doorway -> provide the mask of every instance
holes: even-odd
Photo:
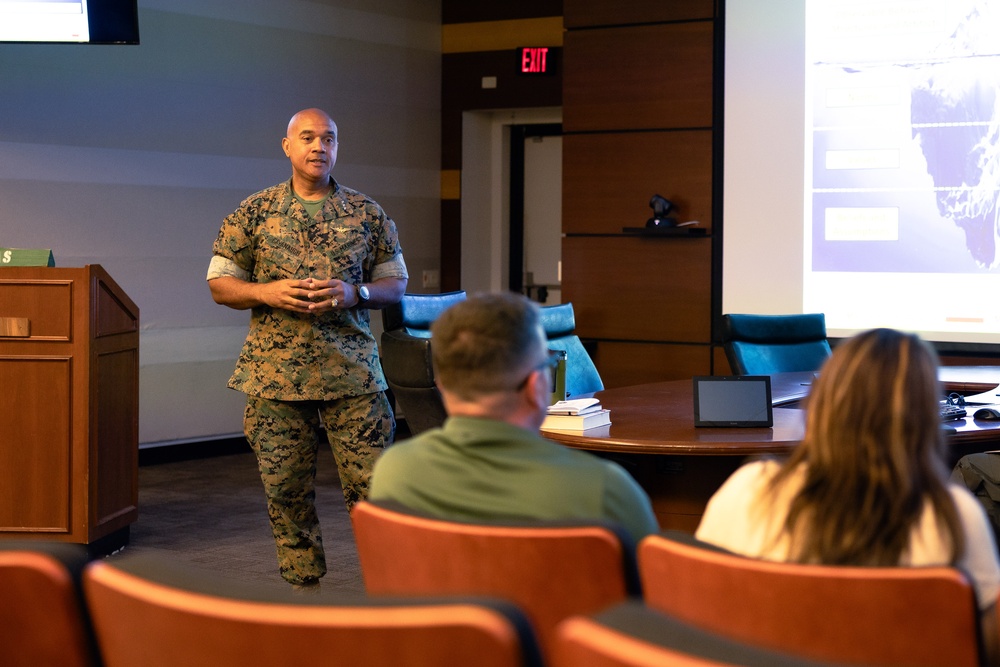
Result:
[[[461,288],[471,294],[478,291],[495,292],[509,290],[522,291],[526,283],[558,286],[561,254],[561,199],[562,195],[561,136],[542,129],[540,141],[536,141],[527,129],[520,144],[524,157],[512,161],[513,138],[520,127],[561,126],[561,107],[496,111],[470,111],[463,114],[461,194]],[[522,228],[517,237],[520,243],[511,240],[512,181],[516,178],[523,193]],[[548,288],[548,304],[558,303],[559,289]],[[520,163],[520,176],[511,173],[515,162]],[[523,256],[515,262],[510,256],[517,251]],[[528,270],[533,274],[531,281],[524,281]]]
[[[561,303],[561,241],[562,127],[560,123],[514,125],[510,127],[510,145],[509,264],[509,290],[523,293],[540,304],[549,305]]]

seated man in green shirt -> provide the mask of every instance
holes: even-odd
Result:
[[[445,311],[432,325],[432,360],[435,378],[449,416],[441,428],[429,430],[387,449],[377,461],[371,477],[370,500],[391,500],[426,514],[457,520],[528,520],[533,519],[610,520],[624,527],[637,540],[659,529],[648,497],[630,475],[616,463],[545,440],[538,433],[553,391],[551,365],[537,306],[519,294],[509,293],[475,295]]]

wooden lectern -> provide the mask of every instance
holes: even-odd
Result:
[[[128,541],[129,527],[138,517],[138,431],[139,309],[99,264],[80,268],[0,267],[0,538],[53,540],[98,546],[108,552]]]

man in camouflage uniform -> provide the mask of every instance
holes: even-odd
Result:
[[[395,426],[370,324],[369,310],[398,302],[407,286],[407,275],[395,224],[375,201],[336,182],[331,176],[338,150],[336,123],[320,109],[304,109],[291,118],[282,146],[293,167],[291,179],[248,197],[222,224],[207,277],[214,301],[236,309],[252,309],[250,330],[228,387],[247,393],[244,430],[258,460],[282,576],[293,585],[314,585],[327,571],[314,500],[318,431],[321,424],[333,449],[348,509],[367,494],[370,471],[379,453],[393,438]]]

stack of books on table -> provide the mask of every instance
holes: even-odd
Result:
[[[569,430],[580,431],[610,424],[610,411],[602,407],[600,401],[595,398],[560,400],[549,407],[544,421],[541,427],[544,430]]]

